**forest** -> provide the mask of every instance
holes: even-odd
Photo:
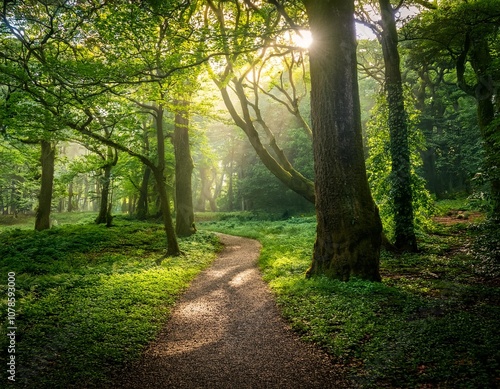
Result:
[[[135,363],[160,334],[177,302],[198,274],[210,268],[223,249],[219,233],[258,240],[262,246],[257,264],[283,318],[297,336],[323,351],[349,384],[326,382],[311,387],[410,388],[494,388],[500,386],[500,280],[500,0],[138,0],[3,0],[0,13],[0,245],[2,335],[0,355],[5,362],[0,385],[27,388],[113,388],[119,372]]]

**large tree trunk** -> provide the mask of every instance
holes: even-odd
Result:
[[[175,114],[175,125],[173,142],[175,153],[175,179],[176,201],[176,232],[178,236],[189,236],[196,232],[194,221],[193,199],[192,192],[192,174],[194,166],[190,151],[188,126],[189,126],[188,112],[184,108]],[[189,103],[179,101],[177,104],[183,107]]]
[[[167,255],[172,256],[176,256],[180,254],[180,251],[175,233],[170,208],[170,203],[166,187],[165,179],[162,170],[156,169],[153,172],[157,185],[158,193],[160,201],[160,208],[164,225],[167,241]]]
[[[38,231],[50,228],[50,217],[52,197],[54,173],[55,155],[55,150],[52,145],[51,142],[43,140],[41,143],[41,164],[42,168],[41,183],[38,208],[36,213],[35,228]]]
[[[314,152],[317,225],[317,234],[312,261],[308,276],[322,274],[332,278],[347,280],[353,277],[380,282],[379,262],[382,228],[378,210],[371,196],[366,174],[362,138],[359,96],[357,78],[356,43],[354,20],[354,0],[309,0],[305,3],[314,42],[310,49],[311,97],[311,110],[313,133],[313,148]]]
[[[160,208],[167,240],[167,255],[172,256],[177,256],[181,254],[174,228],[170,207],[170,202],[168,194],[164,175],[165,169],[165,137],[163,129],[163,109],[161,106],[156,109],[156,114],[155,119],[157,140],[158,158],[158,162],[155,168],[151,167],[155,178],[160,202]]]
[[[390,150],[392,162],[392,171],[391,175],[392,187],[392,193],[395,227],[395,247],[401,250],[413,252],[417,251],[417,244],[414,230],[413,199],[411,184],[411,171],[410,152],[408,140],[408,132],[407,117],[404,105],[404,100],[398,48],[398,37],[394,15],[390,0],[379,0],[382,18],[382,30],[381,39],[385,68],[385,84],[389,113]]]

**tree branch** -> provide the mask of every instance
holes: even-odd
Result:
[[[457,58],[456,63],[456,67],[458,86],[466,93],[471,96],[475,97],[474,87],[468,85],[465,79],[465,66],[468,53],[470,49],[471,41],[470,34],[468,31],[465,36],[464,48]]]

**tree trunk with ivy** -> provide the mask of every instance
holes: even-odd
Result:
[[[379,214],[371,195],[366,174],[362,140],[360,107],[357,77],[356,44],[354,17],[354,1],[338,0],[304,1],[314,42],[310,49],[311,95],[311,110],[315,167],[315,176],[317,232],[312,261],[308,276],[324,274],[329,277],[344,280],[354,277],[367,280],[380,281],[379,264],[382,230]]]
[[[52,198],[55,158],[55,150],[50,141],[42,140],[41,143],[41,157],[40,159],[42,168],[41,183],[38,208],[36,213],[35,228],[38,231],[44,230],[50,228],[50,218]]]
[[[391,183],[395,228],[395,245],[398,250],[413,252],[417,251],[417,245],[414,227],[413,198],[411,180],[411,168],[407,118],[404,103],[402,80],[400,68],[400,59],[398,49],[398,35],[394,15],[394,11],[389,0],[379,0],[382,19],[382,28],[381,39],[385,68],[385,84],[389,115],[388,123],[390,136],[390,151],[392,163]]]

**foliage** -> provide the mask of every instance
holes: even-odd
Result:
[[[259,211],[265,211],[278,213],[311,212],[313,209],[312,205],[281,182],[254,156],[251,153],[247,158],[245,166],[240,167],[243,176],[238,180],[239,190],[239,199],[244,198],[247,202],[248,209]],[[309,179],[314,178],[313,165],[312,147],[310,138],[304,133],[303,129],[285,129],[284,134],[282,136],[283,148],[286,152],[291,163]]]
[[[117,220],[113,228],[88,224],[67,225],[40,232],[15,229],[0,233],[0,266],[2,274],[16,272],[16,320],[17,326],[16,353],[23,361],[18,364],[16,380],[19,385],[41,388],[50,387],[66,388],[71,386],[90,387],[103,386],[113,371],[120,368],[126,362],[136,359],[147,343],[152,340],[165,321],[176,298],[198,272],[210,263],[219,247],[217,239],[213,235],[201,232],[192,237],[179,241],[184,256],[164,259],[160,266],[156,262],[164,256],[164,233],[160,225]],[[6,352],[6,338],[1,340],[2,354]],[[2,279],[1,292],[6,292],[6,281]],[[6,311],[6,301],[1,301],[1,310]]]
[[[15,214],[32,210],[36,199],[37,189],[38,184],[37,179],[39,174],[38,170],[39,164],[37,160],[34,148],[32,145],[23,144],[19,142],[13,142],[9,144],[0,139],[0,164],[2,167],[2,173],[0,173],[0,212],[5,213],[9,210],[11,214]]]
[[[455,233],[450,229],[446,235],[430,235],[420,242],[421,253],[397,256],[384,252],[381,261],[382,284],[355,280],[346,283],[321,277],[305,279],[304,274],[310,264],[311,249],[315,234],[315,217],[305,217],[279,221],[258,221],[236,222],[230,219],[203,223],[204,228],[257,238],[263,245],[260,264],[264,277],[274,292],[281,310],[291,325],[304,339],[317,343],[334,356],[335,360],[351,367],[353,378],[363,388],[395,387],[408,388],[420,387],[493,388],[497,383],[500,360],[500,338],[497,331],[497,319],[500,312],[500,290],[491,278],[478,278],[473,269],[480,261],[466,251],[463,240],[468,239],[463,230]]]
[[[413,92],[416,97],[415,102],[417,109],[421,111],[419,126],[425,137],[427,148],[422,152],[423,164],[423,175],[427,181],[427,185],[431,192],[439,198],[451,198],[475,191],[473,187],[473,177],[481,170],[484,159],[484,151],[477,119],[477,109],[473,98],[461,91],[457,84],[457,78],[453,71],[453,64],[436,58],[429,62],[421,63],[420,50],[414,46],[414,42],[403,42],[405,57],[406,79],[408,83],[414,85]]]
[[[475,266],[475,270],[478,274],[495,278],[500,277],[500,227],[497,222],[489,221],[474,227],[475,239],[472,245],[472,254],[477,261]]]
[[[482,172],[484,179],[491,183],[490,195],[492,206],[492,217],[497,219],[500,212],[500,178],[498,171],[500,153],[499,148],[500,129],[498,119],[498,105],[495,98],[500,72],[498,71],[499,53],[498,27],[500,23],[499,5],[497,0],[475,0],[473,1],[446,1],[435,11],[422,13],[404,28],[404,34],[413,40],[412,50],[419,55],[415,62],[433,62],[444,63],[447,69],[452,69],[456,76],[457,84],[463,92],[475,99],[477,104],[477,121],[482,137],[485,156]]]
[[[367,125],[367,142],[368,150],[367,167],[368,177],[374,199],[379,207],[381,217],[385,231],[391,237],[394,233],[393,191],[395,183],[391,176],[391,162],[389,130],[387,123],[388,113],[388,106],[384,96],[380,95],[377,103],[372,111],[372,116]],[[414,216],[414,224],[417,232],[422,232],[426,225],[428,225],[429,218],[433,211],[432,207],[433,201],[430,194],[425,186],[425,182],[421,177],[419,173],[422,164],[420,152],[426,147],[422,133],[417,126],[419,113],[414,107],[408,89],[406,89],[406,109],[408,117],[410,160],[412,166],[411,175]]]

